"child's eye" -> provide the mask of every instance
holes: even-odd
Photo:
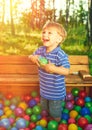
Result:
[[[50,32],[48,32],[48,34],[53,34]]]
[[[45,32],[45,31],[41,33],[43,34],[47,33]]]

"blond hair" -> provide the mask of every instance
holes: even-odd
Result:
[[[67,33],[65,29],[62,24],[60,24],[56,22],[51,21],[47,21],[45,25],[43,26],[43,30],[47,28],[52,27],[56,29],[57,33],[61,36],[62,36],[62,42],[64,42],[65,38],[66,40],[67,34]]]

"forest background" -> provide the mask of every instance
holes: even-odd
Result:
[[[41,31],[42,27],[47,20],[52,20],[57,22],[63,25],[67,31],[68,35],[67,38],[63,44],[61,45],[65,52],[70,55],[88,55],[89,59],[90,74],[91,73],[92,75],[92,0],[63,0],[65,1],[60,0],[60,3],[59,0],[22,0],[0,0],[0,55],[28,55],[33,53],[38,47],[42,45],[42,42],[40,37],[41,35]],[[56,6],[57,3],[57,8]]]

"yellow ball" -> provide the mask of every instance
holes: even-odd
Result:
[[[7,118],[7,116],[6,115],[2,115],[1,118],[2,119]]]
[[[71,123],[68,127],[68,130],[78,130],[78,129],[77,125],[72,123],[72,125]]]
[[[12,115],[12,110],[7,110],[6,112],[5,110],[5,115],[8,117]]]
[[[21,109],[26,110],[28,106],[27,105],[25,102],[20,102],[22,103],[19,103],[18,107],[23,108]]]
[[[5,111],[10,110],[10,108],[6,106],[5,108],[4,106],[4,112],[7,112]]]
[[[41,119],[40,121],[40,125],[43,127],[46,127],[47,125],[47,121],[45,119]]]
[[[78,112],[74,110],[72,110],[72,112],[71,110],[69,114],[71,118],[76,118],[78,114]]]

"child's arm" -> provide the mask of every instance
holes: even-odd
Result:
[[[39,67],[40,67],[39,60],[39,55],[29,55],[29,57],[28,58],[35,64]]]
[[[51,63],[49,63],[47,64],[42,66],[42,70],[43,68],[46,72],[50,73],[54,73],[62,75],[68,75],[69,74],[69,70],[71,69],[67,68],[66,68],[62,66],[57,66]]]

